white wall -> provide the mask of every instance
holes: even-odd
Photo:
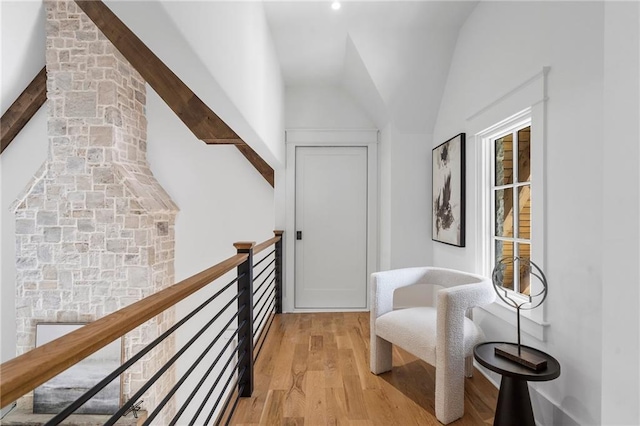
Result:
[[[437,114],[437,107],[447,76],[447,67],[433,64],[448,64],[451,59],[452,49],[456,41],[455,25],[448,26],[431,23],[425,28],[421,27],[415,28],[408,24],[406,28],[372,27],[354,28],[350,33],[350,39],[386,107],[387,115],[397,129],[405,133],[431,133]],[[461,2],[449,2],[445,7],[443,2],[438,7],[437,2],[427,2],[436,7],[471,9],[474,4]],[[420,40],[419,44],[414,40]]]
[[[0,32],[0,54],[2,54],[0,87],[2,95],[0,99],[0,108],[3,114],[42,68],[45,63],[45,33],[44,29],[45,21],[44,5],[37,1],[1,1],[0,6],[1,25]]]
[[[428,266],[432,264],[431,223],[431,158],[432,134],[402,134],[391,122],[381,133],[381,158],[380,239],[380,270],[419,266]],[[395,307],[404,307],[428,303],[422,296],[423,290],[418,285],[398,290],[395,300]]]
[[[387,270],[391,269],[391,246],[392,236],[391,231],[391,209],[392,205],[391,198],[391,172],[392,126],[389,124],[380,130],[379,141],[379,202],[380,206],[379,221],[379,266],[380,270]]]
[[[273,237],[274,209],[273,188],[258,174],[253,172],[253,167],[234,146],[212,146],[197,140],[153,90],[148,89],[147,109],[148,123],[148,158],[154,175],[180,208],[176,224],[176,280],[181,280],[214,264],[236,253],[232,243],[239,241],[253,241],[260,242]]]
[[[391,133],[391,147],[390,220],[390,267],[395,268],[430,265],[432,257],[431,228],[431,155],[432,134],[403,134],[392,128]]]
[[[640,272],[637,267],[640,256],[640,174],[638,170],[640,151],[640,5],[636,2],[628,3],[608,2],[605,5],[604,62],[604,135],[601,151],[603,162],[603,221],[601,229],[603,233],[602,260],[603,264],[602,309],[602,424],[640,424],[640,407],[634,401],[640,400],[640,350],[639,346],[640,318],[638,307]],[[624,232],[611,232],[613,223],[615,228]]]
[[[0,242],[2,246],[1,257],[2,272],[0,289],[1,309],[1,336],[0,343],[3,362],[16,356],[16,333],[15,306],[16,280],[15,257],[15,218],[11,206],[25,188],[30,180],[46,160],[48,144],[46,122],[46,104],[38,112],[18,135],[4,152],[0,155],[1,185],[0,189],[1,195],[0,213],[1,221]]]
[[[267,23],[262,2],[254,1],[234,2],[230,1],[214,2],[191,1],[187,2],[168,1],[162,4],[190,46],[198,46],[196,51],[209,71],[257,134],[280,162],[284,164],[283,123],[283,97],[284,89],[275,50]]]
[[[46,115],[46,103],[16,137],[0,156],[0,363],[16,357],[15,284],[16,280],[15,257],[15,217],[11,209],[11,205],[46,159],[47,152]],[[27,2],[1,1],[0,6],[0,55],[1,59],[0,76],[0,107],[3,114],[44,66],[45,56],[44,5],[40,2]],[[0,416],[4,415],[10,407],[4,407],[0,412]]]
[[[160,2],[138,1],[117,1],[111,0],[106,3],[142,41],[221,118],[272,167],[277,168],[284,164],[283,126],[283,89],[279,66],[260,2],[204,2],[166,1]]]
[[[469,128],[467,118],[514,88],[545,66],[550,66],[546,128],[546,260],[545,270],[550,286],[546,307],[549,326],[545,343],[524,334],[524,342],[553,354],[562,363],[562,375],[554,381],[531,385],[534,410],[541,424],[606,424],[638,424],[636,403],[638,399],[637,306],[628,314],[620,314],[626,319],[623,332],[618,320],[603,321],[604,316],[615,311],[615,303],[628,296],[637,305],[638,186],[633,184],[611,190],[603,176],[619,168],[611,178],[619,185],[628,180],[637,182],[637,123],[628,143],[636,147],[629,152],[617,139],[628,137],[615,132],[610,136],[603,114],[627,118],[636,124],[638,119],[637,101],[620,104],[606,102],[607,80],[616,80],[613,88],[638,93],[637,49],[630,57],[636,68],[605,78],[605,69],[619,65],[614,61],[629,53],[623,49],[637,46],[637,4],[635,23],[623,23],[615,17],[605,21],[604,4],[599,2],[480,2],[461,30],[434,133],[434,144]],[[475,267],[474,175],[476,161],[472,135],[468,134],[467,157],[467,248],[461,249],[433,243],[434,264],[473,271]],[[492,340],[515,340],[515,328],[480,310],[476,317]],[[610,234],[613,222],[625,237],[623,259],[636,256],[630,263],[610,262],[621,268],[611,272],[603,262],[603,252],[614,249],[615,236]],[[621,386],[620,392],[631,398],[613,405],[602,376],[609,371],[613,373],[611,387]],[[607,200],[627,194],[631,211],[622,215],[611,212]],[[633,330],[630,346],[619,354],[615,345],[603,350],[602,346],[612,326],[619,330],[611,334],[612,343],[623,344],[621,338]],[[607,400],[613,410],[624,404],[633,404],[618,417],[607,414],[609,408],[600,405]],[[606,48],[623,39],[623,46],[610,56]],[[617,295],[603,305],[602,294],[608,295],[612,288]],[[628,153],[635,167],[617,161]],[[611,42],[605,43],[605,23],[610,30]],[[614,147],[614,140],[616,146],[609,161],[602,154]],[[626,361],[622,367],[608,366],[611,361]],[[624,370],[630,375],[628,380],[620,380]],[[636,365],[627,368],[633,357]]]
[[[148,157],[154,175],[180,208],[175,227],[176,243],[175,269],[177,282],[218,263],[236,253],[233,243],[240,241],[253,241],[259,243],[273,237],[274,217],[274,202],[273,189],[259,174],[255,173],[252,166],[234,146],[210,146],[196,139],[154,91],[148,89],[147,104],[148,126]],[[185,325],[177,335],[177,348],[182,347],[219,309],[230,298],[226,296],[219,302],[215,302],[193,321]],[[181,318],[195,308],[217,289],[231,280],[230,275],[214,283],[211,287],[194,295],[178,305],[176,317]],[[179,359],[177,374],[182,375],[199,355],[192,350]],[[202,373],[198,369],[191,379],[178,392],[178,401],[184,401]],[[215,326],[205,336],[215,336],[219,329]],[[195,345],[202,350],[203,342]]]
[[[361,106],[345,91],[341,88],[333,86],[303,86],[301,87],[287,87],[285,94],[285,128],[290,129],[375,129],[375,123]]]
[[[15,357],[15,241],[14,234],[15,220],[10,207],[29,180],[43,163],[46,157],[46,110],[42,108],[0,156],[0,281],[0,362]],[[0,105],[3,114],[32,80],[44,65],[45,40],[44,31],[44,5],[39,2],[4,2],[0,3],[0,54],[2,58],[0,74]]]

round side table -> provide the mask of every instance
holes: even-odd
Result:
[[[550,381],[560,376],[560,364],[556,359],[542,351],[523,345],[521,347],[534,354],[545,359],[547,363],[546,368],[540,371],[534,371],[506,358],[495,355],[495,347],[505,345],[517,347],[517,344],[501,342],[488,342],[477,345],[474,349],[474,357],[480,365],[502,375],[500,388],[494,420],[494,426],[535,426],[534,418],[527,381]]]

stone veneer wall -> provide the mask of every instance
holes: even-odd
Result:
[[[49,153],[47,160],[16,204],[17,298],[17,355],[22,354],[35,346],[35,324],[41,322],[90,322],[152,294],[174,283],[174,225],[177,207],[153,176],[146,159],[145,81],[140,76],[73,1],[46,0],[48,119]],[[124,345],[126,359],[174,323],[173,311],[169,310],[127,335]],[[174,350],[172,340],[143,360],[141,366],[124,376],[124,397],[132,394]],[[153,408],[155,401],[174,381],[170,375],[144,397],[144,406]],[[30,395],[18,404],[26,411],[31,407]]]

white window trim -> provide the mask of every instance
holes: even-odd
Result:
[[[544,272],[546,261],[546,229],[544,221],[545,215],[545,138],[545,100],[521,111],[502,121],[475,134],[476,157],[478,161],[476,184],[477,203],[479,216],[476,237],[477,269],[482,275],[490,276],[492,271],[493,253],[491,233],[493,229],[494,209],[491,201],[493,197],[492,172],[492,145],[494,140],[515,129],[531,125],[531,150],[532,178],[531,189],[532,205],[531,258]],[[544,304],[536,309],[521,311],[521,330],[542,341],[546,340],[546,330],[549,325],[546,321],[546,308]],[[499,299],[484,309],[488,312],[514,325],[516,321],[516,310]],[[534,279],[532,291],[539,284]]]

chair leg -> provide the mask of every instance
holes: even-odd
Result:
[[[446,424],[450,423],[460,418],[464,415],[464,377],[465,359],[462,357],[457,358],[453,353],[446,362],[437,362],[436,369],[435,400],[435,411],[436,417],[441,423]]]
[[[473,356],[469,356],[465,358],[465,375],[468,379],[469,378],[473,377]]]
[[[465,377],[469,378],[473,377],[473,355],[471,355],[465,358]],[[470,319],[473,320],[473,308],[471,308],[466,311],[465,316]]]
[[[372,335],[370,342],[370,368],[371,372],[377,375],[383,373],[392,369],[392,344],[384,339],[381,338],[376,335]]]

